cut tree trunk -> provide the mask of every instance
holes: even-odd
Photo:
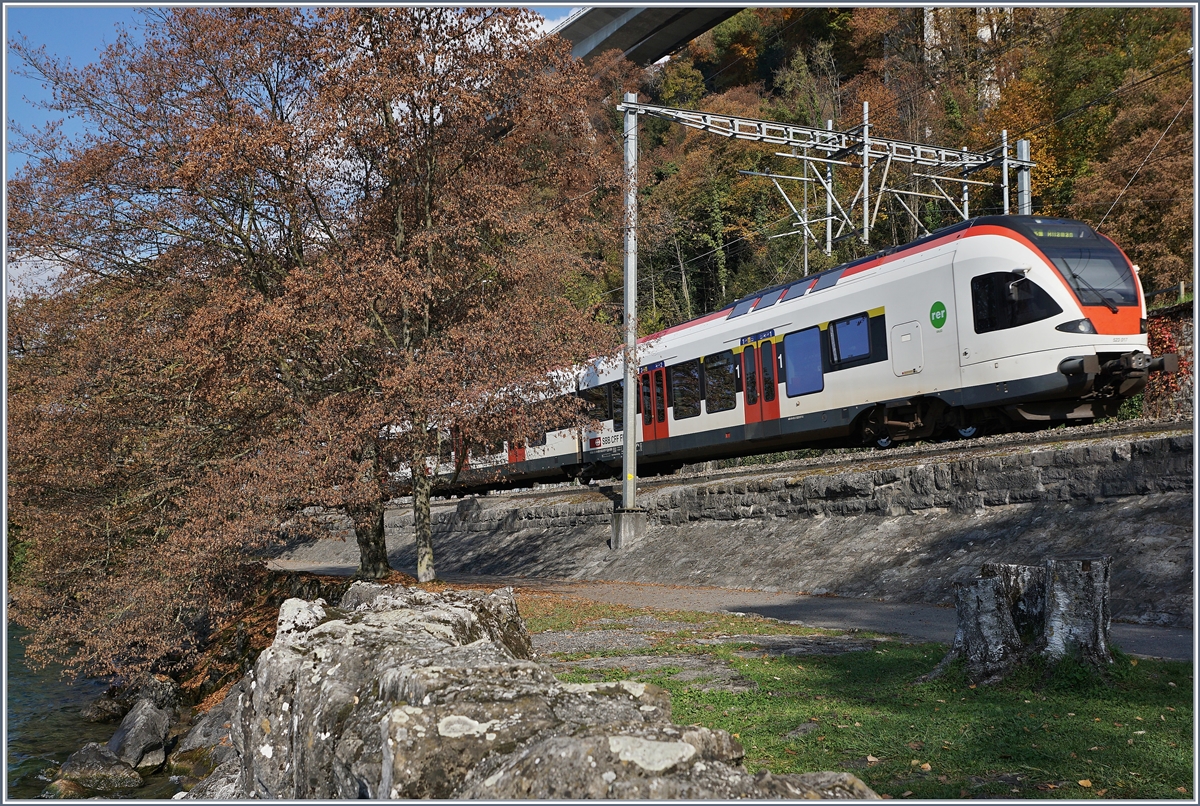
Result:
[[[968,676],[974,683],[995,683],[1034,656],[1041,655],[1055,663],[1074,653],[1082,661],[1101,668],[1112,661],[1109,645],[1110,616],[1108,603],[1111,557],[1066,558],[1047,561],[1046,567],[990,563],[983,565],[979,578],[970,585],[955,584],[957,627],[953,647],[933,671],[918,680],[925,681],[937,678],[959,657],[964,661]]]
[[[1025,650],[1010,610],[1008,595],[1003,580],[994,577],[976,580],[972,585],[955,584],[955,602],[957,629],[951,650],[943,660],[924,680],[934,679],[942,674],[952,661],[958,658],[964,659],[968,676],[976,683],[997,682],[1024,660]]]
[[[1057,660],[1077,651],[1081,660],[1099,667],[1113,662],[1109,642],[1110,617],[1109,596],[1111,570],[1111,556],[1096,558],[1067,558],[1048,561],[1046,593],[1044,647],[1043,652],[1047,657]]]
[[[1001,591],[1007,603],[1016,632],[1024,645],[1034,645],[1044,628],[1047,570],[1040,567],[993,563],[986,563],[981,567],[980,579],[994,578],[999,581]]]
[[[432,541],[431,516],[431,480],[424,470],[424,458],[418,463],[413,463],[413,497],[415,540],[417,556],[417,578],[419,582],[428,582],[436,579]]]

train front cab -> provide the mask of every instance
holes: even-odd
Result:
[[[1145,324],[1145,307],[1139,280],[1128,259],[1114,243],[1079,221],[1012,216],[980,218],[959,243],[954,262],[954,289],[958,319],[959,354],[964,406],[968,411],[1000,411],[1019,424],[1082,420],[1114,415],[1122,400],[1141,391],[1154,370],[1176,371],[1176,356],[1151,358]]]

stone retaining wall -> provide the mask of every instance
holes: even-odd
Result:
[[[649,528],[643,540],[615,552],[609,548],[611,513],[620,491],[577,486],[544,491],[534,498],[517,493],[433,502],[434,552],[439,573],[640,582],[862,597],[895,602],[953,603],[953,583],[973,581],[984,563],[1034,564],[1075,553],[1112,555],[1112,613],[1115,620],[1190,626],[1193,605],[1192,570],[1194,560],[1192,435],[1151,438],[1104,439],[1035,448],[999,445],[982,457],[980,447],[934,460],[874,453],[845,473],[813,468],[765,468],[756,476],[721,479],[681,478],[639,495],[639,504],[649,509]],[[350,574],[358,565],[356,541],[328,539],[296,544],[279,557],[287,567]],[[415,569],[411,504],[397,501],[385,516],[389,558],[394,569]]]
[[[1193,615],[1193,436],[1111,439],[1052,447],[999,447],[993,455],[964,454],[918,464],[909,459],[866,454],[866,463],[849,472],[810,469],[766,470],[759,476],[720,480],[682,479],[639,496],[639,504],[649,509],[650,528],[641,542],[616,552],[608,548],[613,501],[591,488],[577,487],[539,498],[539,505],[520,506],[520,496],[491,496],[444,503],[434,509],[434,546],[440,572],[717,586],[951,605],[954,582],[970,582],[985,562],[1037,564],[1054,557],[1097,552],[1113,556],[1112,613],[1116,620],[1165,625],[1189,625]],[[390,554],[394,567],[407,568],[415,563],[410,510],[404,507],[388,515]]]
[[[873,514],[891,517],[939,509],[957,513],[979,513],[987,508],[1017,504],[1086,502],[1193,490],[1192,436],[1184,436],[1055,448],[917,465],[870,467],[854,472],[806,471],[722,481],[688,481],[639,495],[639,505],[647,509],[651,523],[674,526],[705,520],[728,521],[745,519],[815,517]],[[531,529],[558,529],[610,524],[613,502],[586,488],[562,493],[564,498],[590,499],[512,508],[501,503],[503,499],[467,498],[453,508],[445,507],[433,514],[434,532],[486,532]],[[392,528],[411,527],[412,513],[398,510],[388,520]]]

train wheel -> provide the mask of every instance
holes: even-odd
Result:
[[[982,435],[983,431],[981,427],[977,425],[971,425],[953,429],[959,439],[971,439]]]
[[[895,443],[890,435],[885,434],[878,437],[873,440],[873,445],[878,449],[887,449],[892,447]]]

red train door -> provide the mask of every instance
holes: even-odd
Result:
[[[757,342],[746,344],[742,352],[742,373],[745,414],[745,422],[749,424],[779,420],[778,386],[780,377],[779,360],[774,342],[770,338]]]
[[[640,373],[639,398],[642,422],[642,439],[646,442],[668,438],[667,406],[665,370],[660,364]]]

